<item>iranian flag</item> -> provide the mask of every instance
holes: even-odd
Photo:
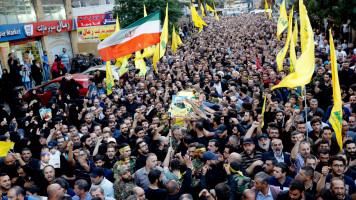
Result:
[[[137,21],[123,29],[115,33],[104,40],[98,44],[98,50],[101,57],[103,61],[107,61],[119,58],[151,46],[156,44],[160,42],[160,10],[157,11]]]

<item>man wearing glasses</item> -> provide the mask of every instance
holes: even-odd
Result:
[[[325,165],[322,169],[322,176],[317,185],[317,190],[318,192],[324,188],[324,187],[328,189],[330,188],[331,179],[337,177],[342,178],[340,179],[344,180],[346,190],[346,194],[352,195],[351,196],[355,199],[356,199],[356,189],[355,182],[348,176],[344,174],[344,171],[346,166],[346,162],[343,157],[339,156],[334,156],[330,161],[330,167]],[[331,173],[329,173],[330,168],[331,169]]]

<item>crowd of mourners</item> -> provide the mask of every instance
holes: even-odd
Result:
[[[0,162],[0,186],[2,199],[28,199],[121,200],[195,199],[222,200],[236,199],[261,200],[279,199],[308,200],[356,199],[356,112],[356,86],[355,49],[337,29],[333,30],[343,105],[342,132],[342,151],[337,143],[333,129],[328,121],[333,105],[329,36],[324,30],[315,30],[315,72],[310,83],[303,88],[284,88],[272,90],[289,72],[289,55],[284,61],[284,70],[278,71],[275,59],[278,52],[284,45],[285,33],[281,42],[276,39],[276,22],[268,19],[264,14],[241,14],[237,16],[220,16],[220,22],[211,17],[204,18],[208,25],[200,34],[195,27],[185,26],[181,29],[184,33],[182,45],[174,55],[170,49],[158,63],[158,73],[153,73],[152,58],[146,60],[150,70],[146,76],[140,76],[131,59],[129,72],[117,81],[108,96],[104,77],[97,73],[89,80],[88,94],[80,97],[73,80],[62,78],[60,91],[54,90],[47,104],[43,105],[35,90],[28,90],[29,97],[24,100],[19,92],[0,108],[0,141],[15,142],[15,146]],[[185,118],[171,118],[170,111],[172,96],[181,91],[194,92],[195,99],[184,102],[192,108]],[[52,120],[41,120],[39,109],[52,109]],[[301,55],[300,45],[296,45],[297,57]],[[264,115],[262,109],[265,96],[266,100]]]

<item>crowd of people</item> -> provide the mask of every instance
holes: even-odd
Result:
[[[284,62],[284,71],[278,71],[275,59],[284,42],[276,40],[276,22],[268,19],[264,14],[242,14],[238,16],[220,16],[220,22],[211,17],[204,18],[208,25],[200,34],[195,27],[184,27],[183,43],[175,55],[170,49],[157,64],[159,73],[153,73],[152,58],[145,60],[150,69],[146,76],[140,75],[130,58],[130,69],[123,79],[116,80],[110,95],[106,95],[105,78],[98,73],[90,79],[87,96],[80,96],[69,78],[63,78],[60,91],[52,91],[52,96],[47,105],[42,105],[41,100],[34,90],[29,91],[29,97],[23,101],[21,94],[17,94],[8,102],[10,111],[4,106],[0,106],[0,141],[15,141],[15,146],[0,162],[0,186],[2,199],[68,199],[83,200],[92,199],[103,200],[120,199],[138,200],[174,199],[189,200],[193,199],[224,200],[242,199],[251,200],[290,199],[347,200],[356,198],[356,133],[356,79],[355,56],[356,50],[352,44],[342,45],[343,38],[338,38],[336,31],[334,38],[337,43],[337,58],[343,105],[342,133],[343,145],[342,151],[335,139],[335,134],[328,120],[333,106],[330,61],[330,50],[327,33],[315,29],[315,73],[310,83],[304,88],[305,96],[300,88],[270,89],[290,73],[288,54]],[[181,91],[193,92],[196,99],[187,99],[184,103],[191,108],[186,118],[171,118],[170,111],[172,96]],[[52,109],[52,120],[41,120],[39,109]],[[297,57],[301,56],[300,45],[297,45]],[[265,96],[266,100],[264,115],[262,111]]]

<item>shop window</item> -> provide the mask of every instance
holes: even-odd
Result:
[[[10,24],[25,23],[36,22],[36,16],[35,12],[34,7],[31,0],[0,0],[0,17],[2,24]]]

